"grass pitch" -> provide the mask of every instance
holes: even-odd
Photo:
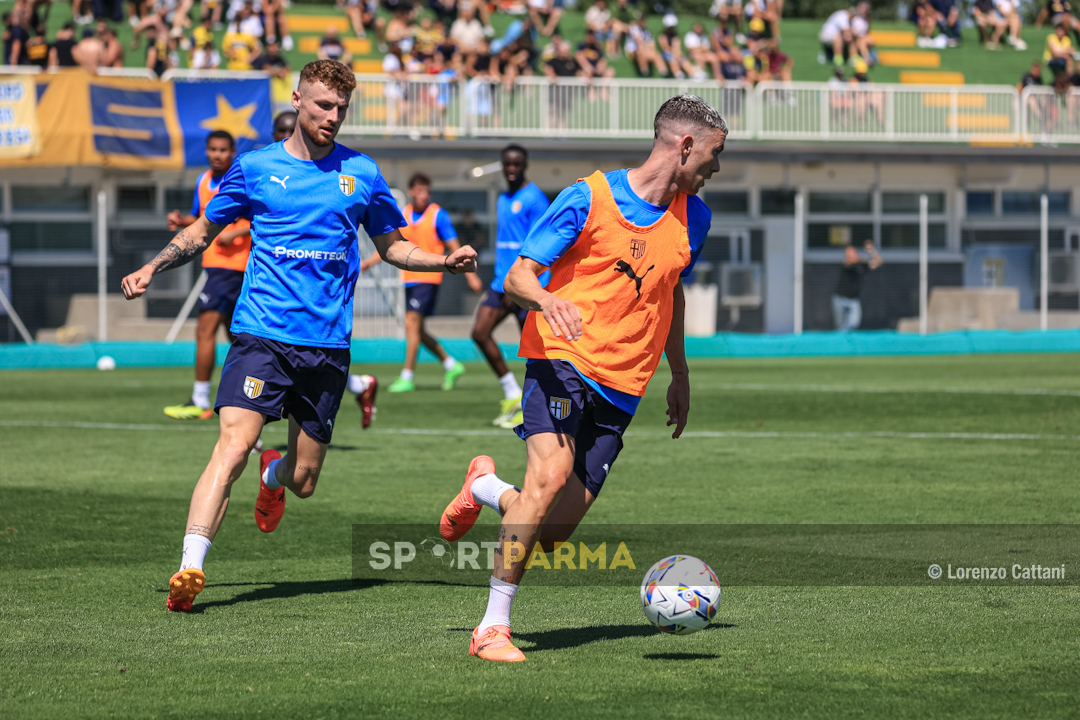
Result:
[[[468,633],[484,612],[485,588],[396,584],[353,587],[349,528],[355,523],[432,523],[458,488],[467,462],[476,453],[492,454],[506,480],[519,481],[524,467],[524,445],[512,435],[490,429],[500,392],[487,368],[474,363],[454,393],[439,392],[437,368],[423,365],[413,395],[382,395],[374,428],[362,433],[357,408],[346,398],[317,494],[305,502],[291,498],[278,531],[264,536],[252,522],[257,472],[250,466],[233,493],[233,504],[207,560],[208,586],[190,616],[164,612],[166,581],[177,568],[189,494],[215,439],[216,422],[169,422],[160,409],[183,398],[190,388],[190,369],[8,372],[0,376],[0,711],[4,718],[109,717],[613,717],[1074,717],[1080,694],[1080,591],[1075,587],[1008,586],[858,587],[725,587],[717,627],[688,637],[665,636],[646,625],[632,588],[523,587],[515,606],[514,631],[530,660],[516,667],[487,664],[466,656]],[[587,523],[642,523],[699,523],[1078,523],[1080,504],[1075,488],[1080,392],[1076,355],[693,361],[690,435],[673,443],[663,428],[665,371],[661,369],[632,426],[624,451]],[[273,445],[285,443],[283,422],[263,435]],[[725,581],[724,558],[705,558]],[[388,380],[397,368],[366,366]],[[398,432],[416,427],[437,432],[418,436]]]

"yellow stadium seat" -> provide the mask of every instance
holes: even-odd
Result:
[[[955,72],[934,72],[912,71],[901,71],[899,75],[900,84],[924,84],[947,85],[963,85],[965,81],[963,73]]]
[[[986,106],[986,96],[983,94],[961,94],[956,97],[956,107],[960,109],[984,109]],[[952,108],[952,96],[948,93],[929,93],[923,96],[923,106],[930,108]]]
[[[915,47],[916,43],[916,32],[907,31],[872,30],[870,35],[874,42],[879,47]]]
[[[921,51],[883,50],[878,52],[879,63],[883,66],[913,68],[937,68],[941,66],[941,57],[939,53],[932,51]]]
[[[354,72],[363,74],[378,73],[382,73],[382,61],[377,59],[363,59],[359,60],[354,60],[352,64],[353,70]]]
[[[347,18],[340,16],[302,15],[294,15],[290,13],[287,18],[290,31],[300,33],[307,32],[324,33],[328,27],[332,25],[341,33],[351,32],[351,26]]]
[[[948,127],[963,130],[1009,130],[1012,124],[1012,116],[1008,114],[950,114],[948,118]]]

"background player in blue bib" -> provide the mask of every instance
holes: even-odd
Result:
[[[504,395],[499,414],[492,423],[498,427],[512,428],[521,423],[521,390],[513,373],[509,371],[499,348],[492,335],[495,328],[510,314],[514,314],[521,327],[529,311],[518,306],[505,295],[503,286],[506,274],[517,258],[526,238],[548,208],[548,198],[535,184],[527,181],[525,174],[528,164],[527,150],[519,145],[508,145],[501,153],[502,170],[508,184],[508,190],[500,195],[497,202],[497,222],[495,276],[478,309],[472,335],[500,382]],[[546,285],[547,278],[543,277],[540,281]]]
[[[283,513],[286,487],[302,499],[314,493],[348,376],[353,295],[359,267],[358,226],[363,225],[385,261],[405,270],[454,273],[475,271],[475,250],[465,246],[447,256],[428,252],[401,238],[403,219],[376,164],[369,157],[334,143],[355,88],[355,76],[345,65],[327,59],[305,65],[291,102],[298,112],[296,130],[287,140],[241,156],[224,176],[217,194],[196,222],[181,231],[153,261],[121,281],[128,300],[144,294],[154,274],[192,261],[225,226],[239,217],[251,217],[252,250],[230,330],[237,338],[226,359],[216,400],[221,429],[213,454],[192,495],[180,569],[170,580],[168,610],[190,611],[193,599],[204,587],[203,561],[227,509],[232,484],[240,475],[265,423],[289,416],[288,454],[284,459],[274,450],[262,453],[260,490],[255,509],[256,524],[266,533],[275,529]]]

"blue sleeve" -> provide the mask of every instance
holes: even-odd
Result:
[[[591,192],[585,181],[580,181],[562,191],[531,230],[521,249],[520,255],[531,259],[548,268],[576,243],[587,219],[591,202]]]
[[[242,162],[235,161],[221,180],[217,193],[205,209],[205,215],[210,222],[220,225],[227,225],[241,217],[250,217],[250,200],[247,194]]]
[[[444,208],[440,208],[436,216],[436,228],[439,239],[445,242],[456,240],[458,236],[451,222],[450,216]]]
[[[680,279],[684,279],[690,275],[702,251],[711,226],[711,211],[700,198],[691,195],[687,200],[688,231],[691,256],[689,264],[680,274]]]
[[[369,202],[365,212],[359,219],[370,237],[387,234],[393,230],[404,227],[406,223],[384,179],[381,174],[376,173]]]
[[[190,214],[195,217],[199,217],[201,213],[201,206],[199,200],[199,188],[200,182],[197,181],[193,198],[193,205]],[[200,180],[201,182],[201,175]]]

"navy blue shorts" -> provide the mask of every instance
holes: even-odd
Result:
[[[287,344],[242,333],[231,346],[224,364],[217,394],[215,410],[220,413],[221,407],[239,407],[262,413],[269,423],[290,416],[297,421],[304,432],[319,443],[330,444],[333,426],[347,383],[351,355],[348,349],[308,347]]]
[[[527,365],[522,398],[523,423],[515,428],[515,432],[523,439],[538,433],[561,433],[575,437],[575,457],[574,472],[596,498],[623,446],[622,437],[632,419],[632,415],[615,407],[581,378],[570,364],[561,360],[534,360]]]
[[[481,302],[482,306],[504,310],[516,317],[519,327],[523,327],[528,315],[529,310],[519,306],[511,300],[503,293],[495,291],[489,288]]]
[[[207,281],[199,297],[197,308],[198,312],[213,311],[221,313],[227,316],[231,316],[243,285],[244,272],[223,268],[203,268],[207,275]]]
[[[439,284],[427,283],[421,283],[405,287],[406,311],[418,313],[426,317],[433,314],[439,288]]]

